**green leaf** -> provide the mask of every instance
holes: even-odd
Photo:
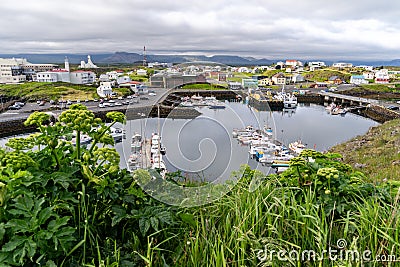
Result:
[[[13,206],[17,209],[22,210],[20,211],[25,211],[25,213],[21,213],[21,215],[25,215],[25,217],[30,217],[31,215],[30,213],[34,205],[34,202],[32,198],[28,196],[24,196],[22,197],[18,197],[16,200],[14,205]]]
[[[27,237],[17,236],[13,236],[11,240],[2,247],[2,251],[5,252],[9,252],[13,251],[19,246],[25,242],[26,238]]]
[[[0,244],[3,239],[5,234],[5,225],[4,223],[0,223]]]
[[[38,219],[38,224],[41,225],[45,223],[52,215],[52,208],[50,207],[48,207],[44,209],[39,212]]]
[[[153,217],[150,218],[151,227],[156,231],[158,231],[158,226],[159,222],[157,218]]]
[[[35,255],[37,246],[35,242],[31,239],[33,238],[31,237],[25,241],[24,246],[24,250],[25,248],[27,252],[27,256],[30,258],[31,258]]]
[[[143,219],[139,219],[139,227],[140,231],[143,236],[146,236],[146,234],[148,231],[150,227],[150,223],[147,219],[141,218]]]
[[[196,223],[195,218],[193,214],[181,213],[180,212],[179,216],[183,222],[184,222],[194,227],[196,227],[197,224]]]
[[[60,227],[66,225],[68,222],[70,218],[69,216],[63,216],[65,217],[55,219],[55,220],[50,221],[48,226],[48,230],[53,232],[57,231]]]
[[[13,219],[9,221],[8,221],[5,226],[12,229],[10,230],[14,233],[22,233],[29,232],[33,230],[30,224],[27,220],[19,219]]]

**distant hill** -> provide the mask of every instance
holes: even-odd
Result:
[[[281,60],[259,59],[252,57],[245,57],[230,55],[216,55],[212,56],[198,55],[152,55],[150,54],[146,56],[147,62],[155,62],[176,63],[176,64],[195,61],[207,61],[220,63],[233,66],[241,66],[250,65],[254,66],[259,65],[268,65]],[[25,58],[32,63],[46,63],[63,64],[66,55],[68,58],[70,63],[75,64],[79,64],[82,60],[87,61],[87,54],[0,54],[0,57],[7,58],[14,57]],[[131,64],[143,61],[143,55],[137,53],[121,52],[117,52],[113,53],[90,54],[93,62],[96,64],[100,64],[104,65],[109,64]],[[395,59],[390,61],[360,61],[344,60],[342,61],[353,63],[353,65],[391,66],[400,66],[400,59]],[[336,61],[321,60],[330,65]],[[315,60],[302,60],[304,62]]]

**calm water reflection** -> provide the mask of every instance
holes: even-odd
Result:
[[[121,155],[121,165],[126,168],[126,160],[130,154],[130,144],[131,136],[136,132],[143,133],[148,139],[154,131],[161,133],[162,143],[167,147],[167,154],[165,158],[167,167],[170,171],[183,170],[186,175],[196,179],[215,180],[224,180],[229,179],[231,172],[238,169],[241,164],[248,164],[253,168],[257,168],[264,172],[268,172],[269,168],[259,165],[248,157],[248,147],[240,144],[230,136],[234,128],[243,128],[248,125],[259,127],[266,125],[272,127],[276,138],[286,144],[300,139],[311,148],[315,148],[320,151],[326,150],[334,145],[348,140],[356,136],[366,133],[368,129],[378,123],[360,116],[348,113],[344,116],[333,116],[327,113],[323,107],[318,105],[300,106],[293,110],[274,112],[258,111],[246,105],[239,103],[227,103],[227,108],[223,110],[211,110],[205,107],[199,109],[204,115],[192,120],[172,119],[148,119],[128,121],[126,126],[127,139],[116,146]]]

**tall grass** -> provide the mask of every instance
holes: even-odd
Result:
[[[240,182],[231,193],[218,201],[206,207],[188,210],[194,214],[197,220],[197,226],[184,234],[185,253],[176,266],[207,266],[397,266],[395,262],[388,262],[384,263],[375,261],[368,262],[352,261],[352,258],[340,260],[330,260],[327,252],[330,248],[339,250],[334,255],[346,255],[345,252],[356,250],[360,253],[365,250],[370,250],[372,255],[396,255],[400,258],[398,210],[398,196],[391,205],[383,203],[378,199],[362,199],[357,205],[357,211],[348,213],[345,217],[338,217],[333,214],[326,214],[322,206],[315,201],[315,192],[309,189],[299,192],[300,188],[289,188],[281,186],[278,180],[265,180],[261,187],[253,192],[248,191],[248,182]],[[302,261],[301,254],[305,250],[315,251],[316,255],[314,259],[306,255]],[[346,240],[347,244],[342,251],[338,246],[337,241],[342,239]],[[299,259],[289,257],[288,253],[293,250],[300,254]],[[284,260],[278,258],[277,252],[281,250],[287,251]],[[304,194],[301,204],[296,196],[299,193]]]

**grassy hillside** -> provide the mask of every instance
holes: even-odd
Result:
[[[393,120],[376,127],[372,127],[366,135],[357,137],[347,142],[334,147],[330,150],[341,153],[345,162],[351,164],[364,172],[373,181],[382,181],[383,179],[394,180],[400,180],[400,120]]]
[[[0,85],[0,95],[12,96],[17,97],[23,98],[31,100],[40,100],[44,99],[49,100],[57,100],[62,97],[67,98],[73,100],[82,99],[80,100],[88,99],[92,99],[97,96],[95,86],[80,85],[76,85],[72,84],[59,82],[55,83],[28,82],[23,84],[4,84]]]
[[[327,81],[330,77],[334,76],[338,76],[338,77],[343,79],[347,82],[349,82],[351,75],[349,73],[342,71],[327,69],[323,69],[321,70],[317,70],[312,72],[304,73],[304,77],[308,80],[309,80],[317,82],[323,82]]]

